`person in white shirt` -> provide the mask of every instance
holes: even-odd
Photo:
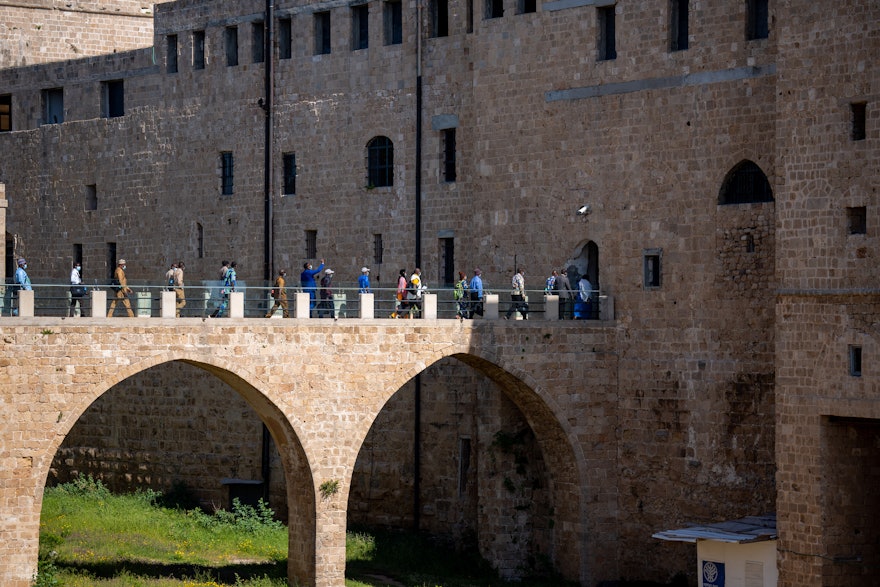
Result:
[[[74,262],[70,277],[70,289],[71,299],[68,313],[68,317],[72,316],[77,317],[81,317],[81,308],[80,301],[85,295],[86,289],[82,286],[81,265],[79,262]]]

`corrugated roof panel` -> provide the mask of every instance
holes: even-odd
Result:
[[[761,516],[751,516],[735,520],[703,525],[697,525],[680,529],[663,531],[653,534],[653,537],[663,540],[694,543],[700,540],[710,540],[728,543],[749,543],[777,539],[775,514]]]

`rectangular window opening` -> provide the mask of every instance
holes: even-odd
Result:
[[[360,50],[368,48],[369,40],[369,13],[367,4],[362,4],[351,7],[352,23],[352,50]]]
[[[851,139],[854,141],[866,140],[866,103],[863,102],[859,103],[851,103]]]
[[[64,96],[62,88],[47,89],[43,91],[43,124],[59,124],[64,122]]]
[[[7,94],[8,95],[0,95],[0,132],[9,132],[12,130],[11,119],[11,112],[12,96]]]
[[[105,118],[111,118],[124,116],[124,85],[123,80],[113,80],[102,83],[102,107]]]
[[[855,377],[861,377],[862,373],[862,350],[861,346],[850,345],[848,349],[849,361],[849,375]]]
[[[385,45],[395,45],[402,44],[402,2],[399,0],[387,0],[383,6],[384,31]]]
[[[503,4],[503,0],[486,0],[485,13],[485,18],[487,19],[502,18],[504,9]]]
[[[253,63],[263,63],[265,60],[265,27],[263,21],[258,21],[253,23],[251,28],[252,34],[251,42],[252,48],[252,57]]]
[[[315,33],[315,55],[331,54],[331,21],[330,19],[331,13],[328,11],[314,13]]]
[[[657,249],[645,250],[643,257],[643,281],[645,289],[652,289],[661,287],[661,251]]]
[[[73,258],[73,262],[76,263],[82,264],[83,258],[83,245],[80,243],[73,243],[73,252],[72,254]]]
[[[866,234],[866,207],[862,206],[856,207],[847,207],[846,211],[847,217],[847,224],[848,234],[852,235],[859,234]]]
[[[239,65],[238,50],[238,28],[234,26],[226,27],[224,34],[226,57],[226,64],[230,67]]]
[[[85,185],[85,209],[94,211],[98,209],[98,202],[96,184]]]
[[[383,260],[384,248],[382,234],[374,234],[374,264],[382,264]]]
[[[197,258],[204,258],[204,228],[201,223],[197,223]]]
[[[292,55],[292,18],[283,18],[279,20],[278,31],[279,59],[291,59]]]
[[[234,187],[234,166],[233,153],[231,152],[221,152],[221,195],[232,195]]]
[[[474,29],[474,4],[473,0],[466,0],[466,31],[468,34],[473,33]]]
[[[431,14],[431,36],[435,38],[446,37],[449,33],[449,9],[448,0],[431,0],[430,6]]]
[[[317,230],[305,230],[305,257],[308,259],[313,259],[317,258]]]
[[[201,30],[192,32],[192,65],[194,70],[201,70],[205,68],[205,31]]]
[[[170,74],[178,73],[178,36],[176,35],[168,35],[166,38],[166,72]]]
[[[616,41],[615,18],[615,5],[598,7],[597,10],[598,34],[598,60],[600,61],[616,59]]]
[[[117,264],[117,242],[108,242],[107,245],[106,255],[107,253],[106,261],[106,265],[109,279],[112,280],[114,276],[114,274]]]
[[[674,52],[689,49],[688,31],[689,9],[689,0],[670,0],[670,50]]]
[[[752,40],[765,39],[769,37],[769,0],[747,0],[747,39]]]
[[[443,130],[443,180],[448,183],[455,182],[457,178],[456,167],[456,128],[452,128]]]
[[[517,0],[517,13],[520,14],[535,13],[537,10],[537,0]]]
[[[284,153],[282,157],[283,159],[283,195],[288,196],[296,194],[296,177],[297,173],[296,162],[296,158],[294,153]]]
[[[471,450],[471,439],[466,437],[461,437],[459,445],[459,467],[458,492],[460,497],[466,496],[470,470]]]

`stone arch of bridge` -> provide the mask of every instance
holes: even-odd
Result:
[[[202,353],[197,359],[180,353],[168,353],[149,357],[122,367],[109,375],[100,384],[91,386],[81,393],[74,405],[68,407],[65,416],[59,420],[59,427],[42,461],[44,465],[37,476],[40,483],[37,494],[42,501],[42,489],[45,485],[51,464],[64,439],[83,414],[98,398],[129,377],[166,363],[177,361],[202,369],[221,380],[243,397],[270,432],[278,450],[284,472],[288,506],[288,579],[298,584],[314,585],[316,580],[316,503],[312,472],[296,419],[287,415],[273,399],[270,387],[257,376],[233,360],[215,356],[207,360]],[[43,508],[40,502],[37,514]]]
[[[569,579],[590,585],[591,570],[589,566],[590,554],[588,494],[595,493],[599,481],[589,476],[590,467],[567,415],[533,373],[515,365],[508,359],[487,349],[493,346],[487,344],[485,348],[473,347],[463,352],[461,348],[449,348],[430,357],[419,357],[425,360],[400,372],[397,378],[391,380],[385,394],[379,397],[368,421],[364,422],[359,438],[362,446],[370,429],[384,406],[403,386],[432,365],[446,358],[453,358],[493,381],[519,409],[533,432],[544,456],[549,471],[555,513],[553,562],[556,569]],[[350,469],[346,484],[352,482]]]

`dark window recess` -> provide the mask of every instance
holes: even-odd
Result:
[[[449,32],[449,9],[448,0],[431,0],[430,6],[431,14],[431,36],[435,38],[444,37],[448,36]]]
[[[747,253],[754,253],[756,249],[755,240],[753,234],[745,234],[745,248]]]
[[[232,195],[234,187],[234,166],[233,153],[229,152],[221,152],[221,195]]]
[[[265,60],[265,29],[263,21],[253,22],[251,27],[252,33],[252,49],[253,63],[263,63]]]
[[[466,31],[468,34],[473,33],[474,27],[474,0],[466,0]]]
[[[313,259],[317,258],[317,230],[305,230],[305,257],[309,259]]]
[[[443,130],[443,169],[445,182],[455,182],[457,178],[456,169],[456,129],[452,128]]]
[[[197,255],[199,259],[204,258],[204,228],[201,223],[197,223]]]
[[[685,50],[689,48],[688,32],[689,16],[688,10],[689,0],[670,0],[670,51],[677,51]]]
[[[767,39],[769,35],[769,0],[747,0],[747,40]]]
[[[178,71],[178,35],[168,35],[166,38],[166,72],[170,74],[177,73]]]
[[[193,31],[192,36],[192,62],[194,70],[201,70],[205,68],[205,33],[202,29],[198,31]]]
[[[367,145],[368,165],[368,187],[372,188],[393,186],[393,143],[386,137],[380,136],[372,139]]]
[[[452,287],[455,282],[454,241],[454,238],[444,238],[440,240],[440,262],[442,269],[441,279],[444,286]]]
[[[104,82],[104,107],[105,117],[110,118],[124,116],[124,84],[122,80],[116,80],[112,81]]]
[[[0,132],[8,132],[12,130],[11,119],[11,107],[12,99],[11,95],[0,95]]]
[[[283,153],[283,191],[284,195],[296,195],[296,179],[297,171],[295,153]]]
[[[315,54],[331,54],[331,22],[330,17],[331,15],[329,11],[319,12],[314,14],[315,30]]]
[[[85,185],[85,210],[98,210],[98,201],[96,185],[95,184]]]
[[[862,102],[863,103],[851,103],[851,139],[854,141],[866,140],[866,103]]]
[[[59,124],[64,122],[64,96],[62,87],[44,90],[43,95],[43,116],[44,124]]]
[[[607,60],[613,60],[617,58],[616,48],[615,9],[615,5],[600,7],[597,9],[598,33],[598,58],[600,61]]]
[[[659,252],[654,251],[645,253],[643,258],[644,288],[659,288],[661,285],[661,256]]]
[[[737,165],[729,172],[720,189],[718,203],[722,205],[769,202],[773,202],[773,194],[768,179],[761,169],[753,162],[746,160]]]
[[[535,13],[537,9],[537,0],[517,0],[517,10],[519,14]]]
[[[488,19],[500,18],[503,17],[504,8],[503,5],[503,0],[486,0],[486,7],[485,18]]]
[[[384,31],[385,45],[396,45],[402,43],[402,2],[399,0],[389,0],[384,3],[383,9]]]
[[[847,228],[849,234],[866,234],[866,207],[862,206],[858,207],[849,207],[846,209],[847,217]]]
[[[288,18],[279,19],[278,28],[279,59],[290,59],[292,56],[292,19]]]
[[[83,258],[83,245],[80,243],[73,243],[73,262],[76,263],[82,264]]]
[[[383,242],[382,234],[374,234],[374,263],[378,264],[382,264],[383,262],[384,245]]]
[[[108,283],[113,279],[115,270],[117,265],[117,243],[113,242],[107,242],[106,259],[106,265],[108,273]]]
[[[849,346],[849,375],[856,377],[860,377],[862,374],[862,350],[861,346]]]
[[[351,7],[352,23],[352,50],[368,49],[369,39],[369,24],[368,5],[364,4]]]
[[[238,28],[233,26],[231,27],[226,27],[224,34],[226,55],[226,64],[231,67],[239,65],[238,48]]]

